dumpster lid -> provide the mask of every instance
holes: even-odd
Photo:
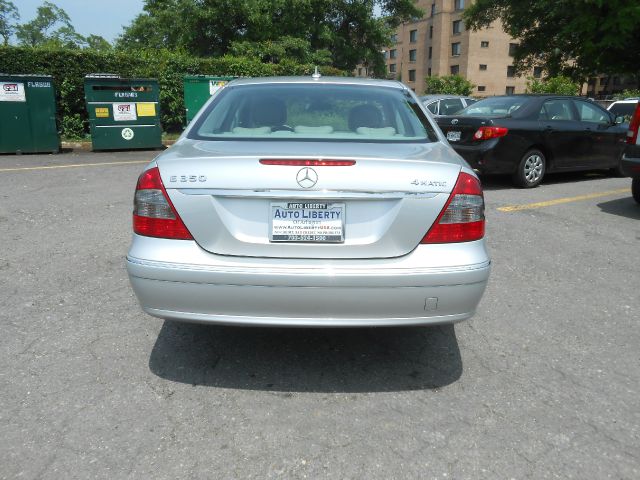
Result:
[[[53,76],[49,75],[42,74],[12,74],[4,73],[0,72],[0,76],[19,77],[41,78],[48,78],[53,79]]]
[[[114,80],[128,82],[126,81],[133,82],[139,82],[150,81],[157,82],[158,80],[154,78],[137,78],[139,77],[131,78],[124,78],[117,74],[107,73],[93,73],[85,75],[85,79],[95,79]]]

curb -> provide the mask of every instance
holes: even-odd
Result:
[[[63,141],[61,144],[61,148],[64,149],[78,150],[91,151],[92,149],[92,144],[90,141],[72,142],[67,142]],[[174,144],[177,140],[163,140],[162,143],[166,148]]]

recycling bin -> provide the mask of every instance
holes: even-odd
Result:
[[[200,109],[209,99],[213,95],[222,88],[230,81],[237,77],[224,76],[188,75],[184,77],[184,100],[186,112],[186,120],[188,124],[193,119]]]
[[[127,79],[108,74],[93,74],[85,76],[85,98],[89,118],[93,150],[123,150],[160,148],[162,145],[159,102],[159,85],[157,79]]]
[[[60,140],[56,120],[56,112],[55,89],[52,76],[42,75],[8,75],[0,74],[0,153],[54,153],[60,151]]]

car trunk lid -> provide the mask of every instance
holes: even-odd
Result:
[[[167,193],[182,219],[198,244],[210,253],[240,256],[306,258],[380,258],[402,256],[414,249],[439,215],[457,179],[461,166],[446,146],[439,144],[340,144],[306,143],[302,148],[313,155],[295,155],[302,149],[287,142],[235,142],[221,150],[222,143],[187,141],[158,159],[158,164]]]

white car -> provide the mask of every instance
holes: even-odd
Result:
[[[634,112],[639,100],[638,98],[627,98],[627,99],[615,101],[607,107],[607,110],[611,112],[615,117],[623,117],[625,122],[629,122]]]

